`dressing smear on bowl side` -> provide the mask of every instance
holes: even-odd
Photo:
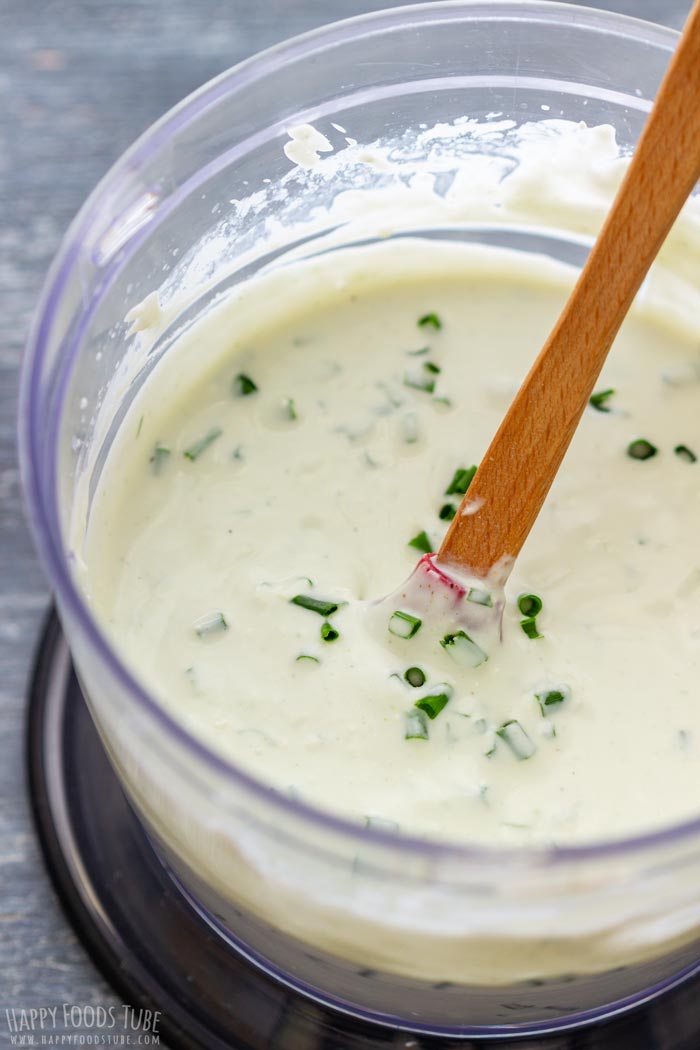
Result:
[[[398,833],[477,843],[570,843],[631,834],[694,815],[700,782],[700,560],[695,539],[700,528],[700,361],[697,340],[673,315],[641,302],[625,324],[549,498],[506,586],[502,639],[476,640],[463,625],[435,627],[409,599],[392,610],[372,605],[406,578],[420,557],[436,551],[492,435],[566,299],[575,272],[542,256],[416,238],[345,249],[260,274],[196,322],[157,366],[123,422],[100,479],[79,572],[93,609],[137,675],[192,733],[261,780],[335,814]],[[494,602],[489,590],[472,586],[464,595],[477,611]]]

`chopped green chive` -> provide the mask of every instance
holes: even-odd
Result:
[[[407,356],[421,356],[427,354],[429,351],[429,346],[425,346],[418,349],[410,351],[406,351]]]
[[[322,640],[328,642],[332,642],[338,639],[339,633],[337,629],[332,626],[328,621],[321,625],[321,631],[320,631]]]
[[[404,373],[404,385],[428,393],[433,393],[435,389],[435,375],[439,374],[441,370],[435,363],[429,362],[423,362],[419,370]]]
[[[325,618],[330,616],[338,610],[339,604],[327,600],[319,599],[307,595],[299,594],[290,599],[290,603],[319,614]]]
[[[509,720],[496,730],[496,735],[505,742],[518,760],[525,760],[531,757],[535,753],[536,749],[535,745],[517,720]]]
[[[426,680],[426,675],[420,667],[416,666],[412,666],[407,669],[404,674],[404,678],[410,686],[417,688],[423,686]]]
[[[417,443],[419,436],[419,428],[418,417],[415,412],[405,413],[401,421],[401,427],[403,439],[408,444]]]
[[[229,626],[222,612],[206,614],[196,620],[193,624],[194,631],[200,637],[227,630]]]
[[[316,657],[309,654],[301,653],[295,658],[296,662],[308,661],[312,663],[319,664],[320,660]]]
[[[521,630],[532,640],[544,637],[539,632],[536,621],[536,618],[543,608],[543,604],[542,600],[538,595],[532,594],[521,594],[518,599],[518,608],[523,617],[520,622]]]
[[[533,640],[542,638],[543,636],[538,629],[535,616],[523,618],[520,622],[520,626],[529,639]]]
[[[610,412],[610,408],[607,404],[608,400],[615,394],[614,388],[593,393],[589,399],[590,405],[599,412],[608,413]]]
[[[475,668],[488,660],[488,654],[462,630],[455,633],[447,634],[439,643],[458,665],[462,667]]]
[[[487,607],[493,607],[493,603],[491,595],[487,591],[476,588],[471,588],[468,593],[466,601]]]
[[[439,331],[442,327],[442,323],[435,311],[422,316],[417,323],[419,327],[425,328],[429,327]]]
[[[412,547],[424,553],[433,553],[433,548],[431,542],[426,532],[422,531],[409,541],[408,546]]]
[[[242,373],[240,373],[234,377],[232,384],[232,392],[237,396],[248,396],[257,392],[258,388],[254,381],[248,376]]]
[[[389,621],[388,628],[391,633],[400,638],[405,639],[410,639],[419,631],[422,624],[422,620],[404,611],[397,610],[392,615]]]
[[[688,446],[680,444],[676,446],[674,449],[675,454],[681,459],[688,463],[693,463],[697,462],[698,457]]]
[[[398,822],[385,818],[369,816],[364,816],[364,824],[365,828],[373,828],[398,834],[400,830],[400,826]]]
[[[445,495],[452,495],[454,494],[465,495],[477,471],[477,467],[474,465],[469,468],[458,468],[455,473],[449,485],[445,491]]]
[[[452,504],[446,502],[440,509],[438,513],[440,519],[446,521],[451,521],[455,516],[457,512],[457,508]]]
[[[436,718],[448,703],[452,694],[452,690],[450,686],[443,684],[434,688],[435,690],[422,697],[416,702],[415,707],[424,712],[432,720]]]
[[[221,427],[214,427],[209,430],[207,434],[187,448],[184,452],[184,456],[191,461],[197,460],[202,453],[221,436],[222,432]]]
[[[627,450],[627,455],[631,458],[642,461],[652,458],[657,454],[658,449],[646,439],[636,439],[629,444]]]
[[[136,437],[137,439],[140,435],[142,429],[144,418],[143,414],[139,420],[138,425],[136,431]]]
[[[285,418],[291,421],[298,420],[294,399],[289,398],[284,399],[282,407]]]
[[[429,739],[428,719],[424,711],[416,708],[407,713],[405,723],[405,731],[404,735],[405,739]]]
[[[694,360],[678,366],[666,369],[661,372],[661,378],[667,384],[673,387],[685,387],[697,383],[700,378],[700,361]]]
[[[392,384],[381,381],[376,383],[376,387],[383,392],[391,408],[399,408],[404,402],[400,395],[394,389]],[[379,410],[379,414],[385,414],[386,410],[385,405]]]
[[[542,611],[543,605],[542,599],[538,595],[532,594],[521,594],[518,598],[518,608],[521,614],[526,617],[536,617]]]
[[[156,443],[154,450],[149,460],[154,474],[159,475],[171,454],[171,449],[159,443]]]
[[[558,689],[552,689],[534,694],[543,716],[547,715],[547,708],[556,706],[565,702],[570,697],[570,691],[568,686],[563,686]]]

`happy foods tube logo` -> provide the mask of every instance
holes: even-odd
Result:
[[[47,1047],[51,1046],[78,1047],[102,1046],[113,1047],[151,1047],[160,1045],[159,1026],[162,1012],[124,1004],[108,1006],[64,1003],[54,1006],[8,1007],[4,1013],[10,1047]]]

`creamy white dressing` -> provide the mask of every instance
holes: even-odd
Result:
[[[459,659],[440,643],[447,626],[426,621],[411,639],[390,633],[386,606],[371,605],[406,580],[421,553],[408,543],[424,531],[435,551],[448,525],[439,512],[461,496],[445,494],[457,469],[476,465],[567,296],[574,272],[541,257],[483,247],[405,240],[340,251],[258,276],[182,334],[128,412],[102,473],[82,554],[81,579],[94,610],[135,672],[187,729],[260,779],[334,813],[413,835],[480,843],[578,842],[630,834],[694,815],[700,778],[700,709],[694,693],[700,670],[700,563],[695,540],[700,522],[700,465],[673,451],[680,444],[700,455],[698,344],[676,315],[642,300],[624,325],[597,389],[615,391],[600,411],[589,406],[550,496],[507,584],[502,641],[490,638],[486,660]],[[421,718],[429,738],[405,738],[420,701],[446,686],[448,701],[434,718]],[[517,597],[525,592],[542,598],[535,639],[523,631]],[[298,594],[341,606],[327,617],[289,602]],[[659,451],[646,461],[630,457],[627,447],[644,438]],[[413,687],[403,675],[417,665],[427,679]],[[326,622],[340,635],[333,641],[321,637]],[[418,321],[434,313],[441,327]]]

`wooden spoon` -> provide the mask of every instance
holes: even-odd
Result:
[[[501,424],[438,551],[437,562],[475,577],[495,577],[503,584],[536,519],[590,397],[612,343],[641,284],[681,208],[700,177],[700,0],[694,5],[631,162],[611,210],[565,308]]]

